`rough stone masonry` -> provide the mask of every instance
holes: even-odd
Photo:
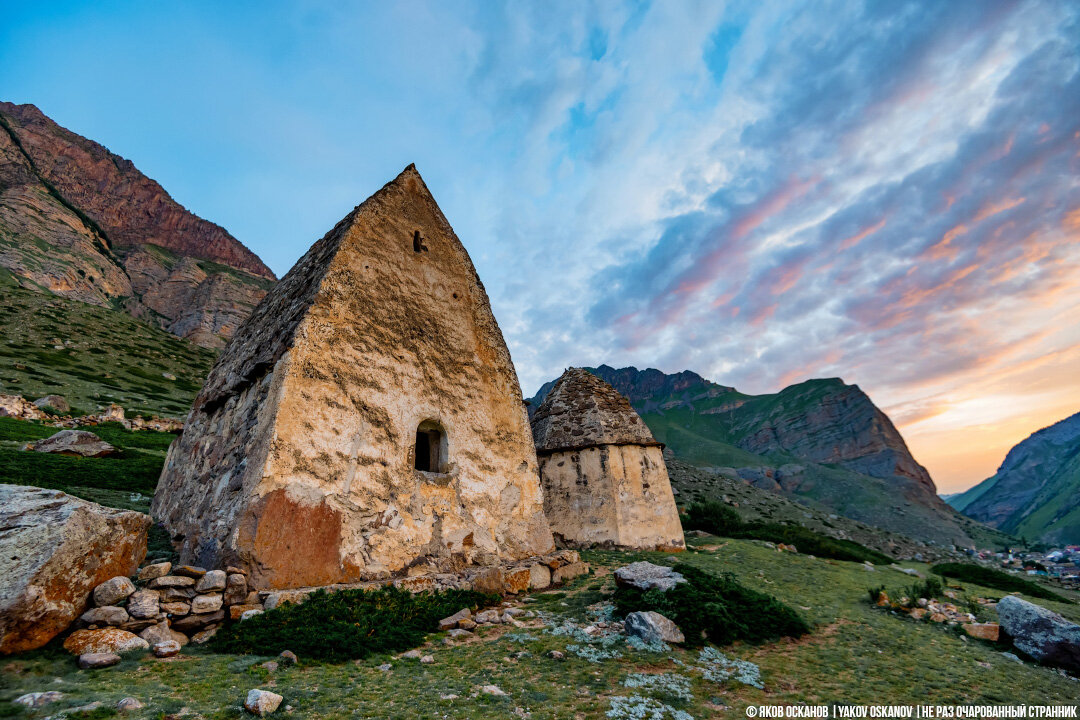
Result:
[[[483,287],[469,257],[414,167],[410,166],[320,239],[259,305],[222,353],[194,404],[181,437],[172,445],[151,509],[180,547],[182,561],[212,568],[233,565],[244,568],[257,588],[287,588],[379,579],[394,574],[423,571],[456,572],[469,565],[496,565],[551,552],[554,540],[544,515],[535,449],[515,370]]]

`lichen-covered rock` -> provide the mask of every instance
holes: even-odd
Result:
[[[115,606],[95,607],[80,615],[80,620],[88,625],[97,625],[120,626],[129,621],[129,616],[126,608]]]
[[[552,584],[563,584],[577,577],[589,573],[589,564],[582,562],[576,562],[556,568],[552,573]]]
[[[173,602],[161,603],[159,607],[160,612],[175,616],[180,616],[187,615],[191,610],[190,604],[185,602],[181,602]]]
[[[114,446],[102,440],[95,434],[87,431],[67,429],[59,432],[49,437],[30,444],[29,448],[36,452],[95,458],[105,457],[119,452]]]
[[[544,554],[554,547],[544,514],[535,451],[515,370],[475,267],[412,165],[319,240],[263,300],[225,348],[194,404],[183,433],[170,449],[152,508],[173,536],[182,536],[181,559],[210,567],[232,565],[246,570],[253,587],[281,589],[385,578],[424,559],[446,572],[463,564],[489,565]]]
[[[127,598],[135,592],[136,588],[129,578],[125,576],[116,576],[98,585],[93,592],[93,602],[100,607],[116,605]]]
[[[993,642],[997,642],[999,638],[999,623],[966,623],[961,626],[968,636]],[[914,617],[914,610],[911,615]]]
[[[181,643],[175,640],[165,640],[155,643],[152,647],[152,651],[156,658],[166,658],[173,657],[179,654],[181,649]]]
[[[458,623],[462,620],[470,618],[472,615],[470,608],[464,608],[456,613],[439,621],[438,626],[440,631],[448,630],[457,627]]]
[[[118,628],[94,629],[84,629],[75,631],[65,639],[63,646],[67,651],[75,655],[81,655],[89,653],[120,653],[149,648],[147,641],[132,633]]]
[[[227,576],[225,572],[221,570],[211,570],[204,574],[197,582],[195,586],[196,593],[210,593],[224,590],[227,582]]]
[[[519,594],[527,592],[530,587],[530,581],[531,573],[529,567],[518,567],[509,569],[504,573],[505,581],[505,592],[509,594]]]
[[[176,642],[181,646],[188,645],[189,639],[185,634],[172,629],[167,621],[162,621],[143,630],[139,636],[148,643],[156,646],[161,643],[170,642]]]
[[[93,652],[80,655],[78,659],[78,667],[81,669],[100,669],[110,667],[119,663],[122,659],[120,655],[112,652]],[[100,706],[100,702],[94,707],[84,706],[80,706],[79,710],[93,710]]]
[[[261,717],[276,711],[280,704],[284,700],[282,696],[272,692],[258,689],[253,689],[248,693],[243,706],[251,713]]]
[[[1056,613],[1015,596],[1010,595],[1001,599],[997,605],[1000,626],[1012,639],[1017,648],[1040,662],[1073,671],[1080,671],[1080,625],[1071,622]]]
[[[139,569],[136,577],[141,581],[150,581],[168,575],[172,567],[172,562],[161,562],[145,566]]]
[[[546,589],[551,585],[551,571],[546,564],[536,563],[529,567],[529,589],[533,590]]]
[[[578,547],[596,546],[641,549],[683,549],[685,543],[661,447],[625,397],[603,380],[581,368],[570,368],[564,372],[533,415],[532,422],[544,492],[545,513],[556,537],[562,544]]]
[[[135,592],[128,598],[127,609],[128,614],[133,618],[142,619],[154,618],[160,613],[160,593],[156,590],[140,590]]]
[[[684,576],[669,567],[658,565],[645,561],[638,561],[617,569],[614,574],[616,585],[630,587],[640,590],[659,589],[665,592],[686,581]]]
[[[66,413],[71,409],[69,404],[66,399],[62,396],[54,394],[50,394],[32,401],[35,406],[42,409],[50,408],[61,413]]]
[[[30,708],[36,708],[63,699],[64,694],[58,691],[42,691],[24,694],[12,700],[13,703],[19,705]]]
[[[226,605],[234,605],[244,603],[248,592],[246,578],[243,574],[237,573],[230,573],[227,577],[226,585],[224,593],[224,601]]]
[[[685,641],[685,637],[676,624],[665,616],[654,611],[631,612],[625,619],[624,623],[626,634],[633,637],[638,637],[647,643],[651,643],[660,641],[670,643],[681,643]]]
[[[203,613],[192,613],[181,618],[174,619],[171,623],[171,627],[176,630],[183,633],[192,634],[206,628],[209,625],[220,623],[225,619],[225,611],[220,609],[216,611]]]
[[[149,587],[154,589],[165,588],[190,588],[194,589],[195,579],[187,576],[173,575],[166,575],[150,580]]]
[[[92,589],[108,579],[133,573],[145,555],[147,530],[151,521],[148,515],[108,508],[70,496],[59,491],[12,485],[0,485],[0,653],[20,652],[42,646],[71,624],[85,609]]]
[[[190,612],[195,614],[212,613],[221,609],[223,604],[222,594],[216,594],[199,595],[192,599],[190,606]]]

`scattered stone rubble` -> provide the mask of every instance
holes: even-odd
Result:
[[[878,607],[891,609],[896,612],[904,614],[914,620],[960,627],[969,637],[996,642],[999,638],[999,624],[991,622],[979,622],[973,613],[962,610],[953,602],[947,600],[958,600],[956,591],[946,590],[942,593],[947,601],[923,597],[914,599],[904,596],[895,601],[891,600],[886,592],[881,591],[875,604]],[[994,610],[998,604],[992,599],[978,597],[971,600],[989,610]]]
[[[43,409],[45,408],[66,412],[71,408],[63,396],[49,395],[31,402],[17,395],[0,395],[0,417],[11,417],[23,420],[38,420],[55,427],[71,429],[81,427],[88,427],[107,422],[120,422],[127,430],[153,430],[163,432],[179,432],[183,427],[183,420],[153,416],[149,418],[140,417],[126,418],[124,408],[116,404],[111,404],[98,413],[77,417],[52,415]]]

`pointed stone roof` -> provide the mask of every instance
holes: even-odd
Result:
[[[561,376],[535,413],[531,421],[534,438],[538,452],[549,452],[607,445],[660,445],[626,398],[605,381],[582,368],[569,368]]]

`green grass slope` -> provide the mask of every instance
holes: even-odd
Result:
[[[129,413],[184,418],[216,357],[215,351],[194,345],[117,310],[90,305],[19,287],[7,270],[0,270],[0,393],[21,395],[30,399],[53,393],[64,396],[76,412],[91,413],[112,402],[122,405]]]

